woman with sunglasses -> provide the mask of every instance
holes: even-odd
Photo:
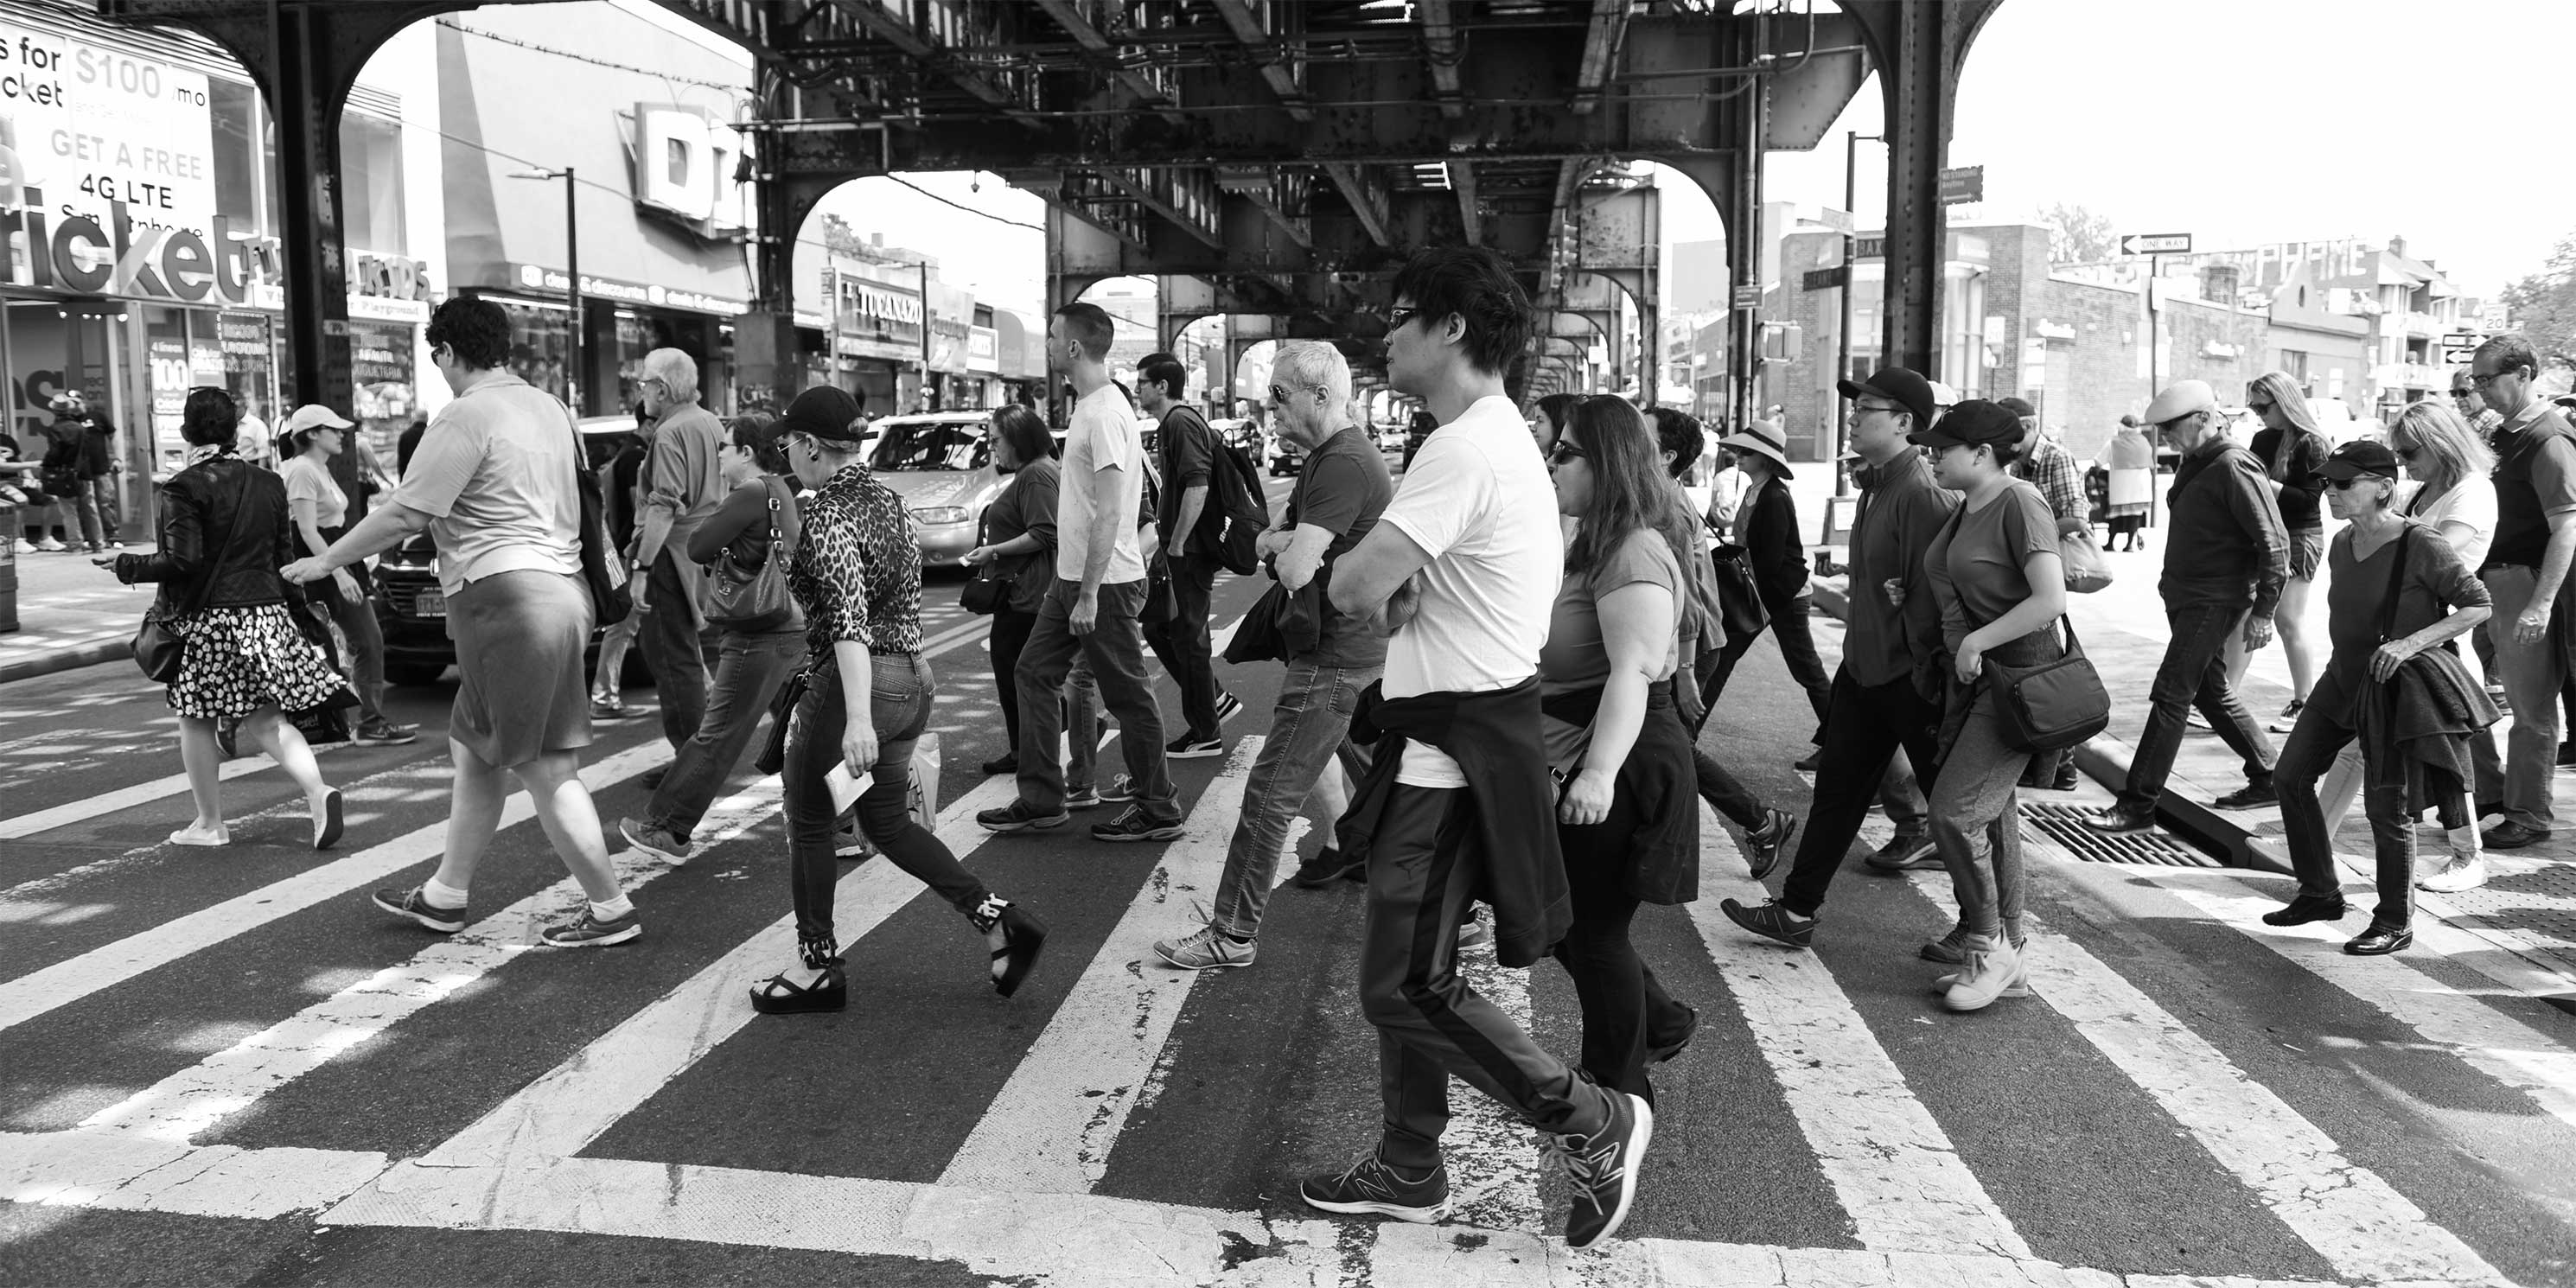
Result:
[[[2019,416],[1995,402],[1969,399],[1909,439],[1931,450],[1935,482],[1962,495],[1962,505],[1923,553],[1925,577],[1938,605],[1949,663],[1940,742],[1944,751],[1930,796],[1931,835],[1952,879],[1960,920],[1950,937],[1925,948],[1927,959],[1961,961],[1959,971],[1936,980],[1951,1010],[1974,1012],[2002,997],[2027,996],[2022,913],[2022,859],[2017,789],[2032,756],[2007,742],[1996,692],[1982,670],[1985,659],[2022,668],[2057,659],[2065,651],[2055,625],[2067,608],[2055,514],[2037,487],[2010,474],[2023,433]]]
[[[2305,634],[2306,614],[2325,546],[2320,506],[2323,485],[2318,473],[2331,445],[2320,432],[2295,379],[2276,370],[2255,379],[2247,392],[2248,410],[2260,418],[2264,428],[2253,435],[2249,450],[2267,469],[2289,537],[2289,574],[2274,618],[2280,643],[2291,672],[2294,698],[2268,727],[2274,733],[2290,731],[2317,679],[2314,641]],[[2231,684],[2240,686],[2250,659],[2239,635],[2231,637],[2226,661]]]
[[[2317,689],[2282,750],[2275,777],[2299,892],[2290,902],[2262,919],[2276,927],[2341,918],[2346,910],[2317,789],[2319,778],[2347,742],[2359,741],[2364,761],[2364,802],[2374,836],[2379,897],[2369,928],[2344,946],[2353,955],[2391,954],[2412,944],[2413,815],[2422,805],[2443,802],[2445,815],[2460,811],[2473,774],[2468,745],[2497,715],[2482,686],[2445,644],[2491,616],[2491,595],[2450,541],[2396,505],[2398,458],[2386,447],[2363,439],[2338,447],[2323,466],[2333,512],[2348,524],[2332,542],[2329,634],[2334,648]]]
[[[907,506],[864,464],[859,404],[837,387],[818,386],[798,394],[777,427],[791,467],[810,490],[800,506],[801,543],[789,565],[789,585],[807,624],[808,662],[785,736],[782,776],[801,967],[784,971],[750,990],[754,1009],[767,1014],[837,1011],[847,1006],[847,982],[832,915],[837,882],[833,770],[870,779],[856,803],[862,833],[884,856],[949,902],[987,941],[994,989],[1007,998],[1018,988],[1039,954],[1048,930],[1036,916],[990,892],[933,833],[909,816],[910,757],[934,707],[935,679],[922,652],[920,550]]]
[[[1582,1066],[1598,1085],[1653,1101],[1644,1066],[1678,1051],[1696,1022],[1692,1009],[1672,999],[1634,951],[1628,929],[1641,903],[1678,904],[1696,898],[1698,826],[1691,739],[1673,699],[1684,615],[1709,611],[1699,522],[1662,467],[1656,438],[1634,406],[1615,396],[1591,396],[1575,405],[1549,459],[1560,513],[1577,521],[1539,666],[1543,737],[1552,769],[1563,785],[1557,811],[1560,844],[1573,905],[1574,922],[1554,952],[1575,983],[1583,1014]]]
[[[2420,485],[2400,510],[2433,530],[2458,553],[2464,566],[2474,570],[2484,563],[2498,518],[2495,488],[2489,477],[2495,458],[2468,423],[2450,408],[2428,401],[2406,407],[2390,435],[2392,452]],[[2449,862],[2418,874],[2416,888],[2443,894],[2475,889],[2486,881],[2475,811],[2465,795],[2436,802],[2449,849]],[[2345,746],[2319,788],[2325,835],[2331,840],[2339,831],[2364,777],[2364,759],[2359,744]],[[2471,754],[2495,755],[2492,738],[2472,738]]]

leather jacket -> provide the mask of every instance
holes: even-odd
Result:
[[[205,607],[271,604],[303,599],[300,589],[288,587],[278,570],[294,559],[289,506],[282,480],[274,473],[246,463],[228,451],[182,470],[162,486],[158,546],[152,555],[119,555],[113,569],[123,583],[158,582],[164,613],[191,613]]]

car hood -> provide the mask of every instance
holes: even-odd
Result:
[[[879,472],[875,476],[902,497],[907,508],[916,509],[947,505],[968,505],[995,477],[987,469],[958,473],[941,471],[901,472]]]

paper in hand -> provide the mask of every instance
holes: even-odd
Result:
[[[835,815],[846,813],[859,798],[872,785],[873,773],[854,774],[845,762],[839,762],[826,772],[825,781],[832,798]]]

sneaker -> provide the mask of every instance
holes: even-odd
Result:
[[[1069,788],[1065,794],[1064,804],[1068,810],[1086,810],[1098,807],[1103,803],[1103,797],[1097,789],[1092,787],[1084,787],[1077,789]]]
[[[1757,906],[1747,906],[1732,898],[1721,900],[1720,909],[1735,924],[1755,934],[1795,948],[1808,947],[1817,922],[1815,918],[1798,916],[1776,900],[1767,900]]]
[[[1749,850],[1747,861],[1751,878],[1756,881],[1764,880],[1777,865],[1797,827],[1797,819],[1784,810],[1773,808],[1765,810],[1765,821],[1761,827],[1747,832],[1746,839]]]
[[[2079,772],[2070,756],[2060,761],[2058,770],[2050,786],[2053,791],[2074,791],[2080,786]]]
[[[1183,822],[1177,818],[1166,821],[1156,821],[1147,816],[1140,806],[1132,806],[1110,822],[1091,827],[1091,835],[1096,840],[1107,842],[1161,841],[1177,840],[1183,833]]]
[[[119,551],[123,551],[127,549],[127,544],[121,540],[117,539],[110,539],[106,544],[112,550]]]
[[[630,817],[621,817],[617,827],[625,840],[636,849],[660,859],[676,868],[685,865],[691,853],[691,842],[668,829],[644,823]]]
[[[586,902],[573,920],[560,926],[549,927],[540,934],[540,942],[546,946],[564,948],[611,946],[635,940],[643,933],[639,912],[632,910],[620,917],[610,920],[601,920]]]
[[[1114,776],[1107,788],[1095,792],[1096,802],[1115,803],[1127,803],[1136,799],[1137,793],[1131,775],[1120,773]]]
[[[2295,728],[2298,717],[2305,707],[2304,699],[2295,698],[2286,705],[2281,714],[2266,726],[2269,732],[2280,734],[2287,734]]]
[[[2011,945],[1985,935],[1969,935],[1963,943],[1966,960],[1945,993],[1945,1003],[1952,1011],[1971,1012],[1983,1009],[2002,996],[2028,996],[2026,971],[2020,955]]]
[[[1216,717],[1220,723],[1231,718],[1243,710],[1243,702],[1229,691],[1219,693],[1216,708]]]
[[[1593,1135],[1566,1134],[1549,1137],[1546,1145],[1564,1166],[1574,1195],[1565,1235],[1568,1246],[1577,1250],[1589,1249],[1614,1234],[1627,1216],[1635,1195],[1638,1172],[1653,1134],[1653,1111],[1641,1098],[1626,1093],[1610,1092],[1611,1118]]]
[[[1206,970],[1214,968],[1247,966],[1255,962],[1256,942],[1235,939],[1210,924],[1185,937],[1158,941],[1153,945],[1155,953],[1173,967],[1185,970]]]
[[[638,780],[641,786],[648,791],[657,790],[668,773],[669,765],[665,764],[649,768],[640,775]]]
[[[622,719],[632,714],[620,698],[612,696],[595,696],[590,701],[590,715],[595,719]]]
[[[59,540],[49,536],[35,543],[34,549],[39,552],[48,553],[59,553],[68,551],[69,547]]]
[[[451,934],[462,929],[466,923],[466,908],[442,908],[426,903],[419,886],[406,889],[388,889],[375,891],[370,898],[376,906],[394,916],[408,920],[436,933]]]
[[[23,555],[37,553],[41,550],[37,544],[25,538],[21,537],[16,540],[16,553]]]
[[[873,844],[852,824],[840,828],[834,835],[834,853],[837,860],[862,861],[874,857],[877,852]]]
[[[2481,855],[2474,855],[2455,861],[2441,871],[2427,875],[2416,882],[2417,888],[2428,892],[2451,893],[2477,889],[2486,883],[2489,876]]]
[[[1364,872],[1364,863],[1349,858],[1336,848],[1326,846],[1313,858],[1302,863],[1290,879],[1292,884],[1305,889],[1319,889],[1330,885],[1339,880]]]
[[[1048,829],[1060,826],[1069,820],[1069,812],[1061,809],[1050,815],[1042,813],[1020,800],[1015,800],[1008,805],[979,812],[975,820],[988,831],[1003,834],[1032,829]]]
[[[1963,925],[1956,925],[1940,939],[1927,942],[1918,950],[1918,956],[1924,960],[1947,965],[1960,965],[1966,961],[1966,942],[1970,935]]]
[[[1224,754],[1226,744],[1222,738],[1199,739],[1185,733],[1165,746],[1167,759],[1189,759],[1213,757]]]
[[[1928,833],[1900,833],[1872,852],[1864,861],[1870,869],[1884,873],[1897,873],[1910,870],[1938,869],[1944,866]]]
[[[1646,1039],[1645,1059],[1649,1064],[1669,1061],[1687,1047],[1695,1034],[1700,1017],[1695,1008],[1683,1003],[1685,1019],[1679,1030],[1659,1038],[1650,1032]]]
[[[1449,1208],[1449,1186],[1444,1164],[1435,1164],[1425,1176],[1411,1179],[1372,1152],[1342,1171],[1310,1177],[1300,1184],[1300,1198],[1311,1207],[1333,1213],[1382,1215],[1413,1223],[1434,1223],[1446,1215]]]
[[[2152,812],[2136,811],[2114,804],[2094,814],[2084,817],[2082,821],[2087,828],[2109,834],[2126,834],[2153,830],[2156,825]]]
[[[418,736],[417,726],[398,724],[387,719],[373,722],[362,723],[353,735],[353,740],[360,745],[401,745],[416,741]]]
[[[2275,804],[2278,798],[2274,787],[2269,782],[2249,784],[2212,802],[2214,808],[2224,810],[2239,810],[2264,807]]]
[[[981,771],[988,776],[1007,775],[1016,775],[1019,765],[1018,758],[1015,752],[982,762]]]
[[[1460,925],[1457,942],[1460,951],[1489,948],[1493,942],[1492,931],[1482,917],[1478,916]]]
[[[2185,721],[2187,729],[2207,732],[2213,731],[2207,717],[2195,708],[2187,711]]]

